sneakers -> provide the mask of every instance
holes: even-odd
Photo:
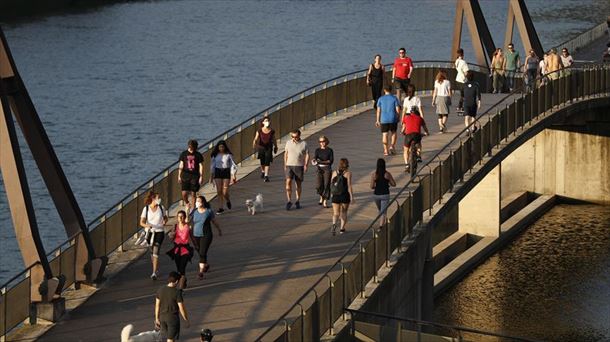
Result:
[[[286,206],[286,210],[290,210],[292,206],[292,202],[287,202]]]
[[[264,176],[264,182],[270,182],[270,181],[268,176]]]
[[[420,163],[422,162],[422,160],[420,156],[417,156],[417,162]]]
[[[263,172],[261,172],[261,174],[260,178],[263,179],[265,178],[265,173]]]
[[[336,224],[332,224],[331,231],[332,236],[335,236],[336,234],[337,226]]]
[[[408,173],[410,170],[410,165],[408,164],[406,165],[405,166],[405,170],[404,171]]]
[[[220,215],[225,212],[224,211],[224,210],[225,209],[221,208],[216,211],[216,215]]]
[[[198,278],[199,280],[203,280],[204,275],[203,272],[199,272],[198,274]]]
[[[153,281],[156,281],[158,277],[157,272],[153,272],[150,277]]]
[[[301,206],[299,201],[296,201],[295,204],[296,209],[301,209]]]
[[[343,234],[347,231],[344,229],[340,229],[339,233],[342,234]]]
[[[232,209],[232,205],[230,201],[227,201],[226,204],[228,209],[231,210]]]

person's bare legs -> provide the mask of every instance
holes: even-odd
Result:
[[[290,178],[286,178],[285,180],[285,184],[286,196],[287,202],[291,202],[292,192],[292,181]]]
[[[384,153],[385,155],[389,154],[388,147],[388,132],[383,132],[382,135],[382,142]]]
[[[349,208],[349,203],[341,203],[340,205],[340,209],[341,231],[345,231],[345,227],[347,222],[347,212]]]
[[[409,146],[404,146],[403,153],[403,157],[405,164],[405,165],[409,165]]]
[[[395,131],[394,132],[390,131],[389,133],[391,136],[391,142],[390,149],[391,151],[395,151],[395,147],[397,140],[397,135]]]
[[[302,187],[302,181],[297,179],[295,179],[296,189],[296,202],[300,202]]]
[[[154,274],[157,274],[158,270],[158,256],[153,255],[151,256],[152,270]]]
[[[222,186],[223,184],[223,196],[226,203],[230,202],[229,188],[230,184],[230,179],[223,179]]]
[[[223,209],[224,205],[224,196],[223,183],[223,179],[215,178],[214,181],[216,187],[218,200],[219,204],[218,209]]]
[[[333,227],[332,234],[335,235],[335,233],[337,226],[337,221],[338,221],[340,216],[341,204],[337,203],[332,203],[333,214],[332,215],[332,223]]]
[[[191,192],[189,191],[183,191],[181,192],[182,196],[182,199],[184,203],[185,206],[189,207],[190,205],[190,198]]]

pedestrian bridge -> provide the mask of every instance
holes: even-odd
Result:
[[[218,218],[225,234],[215,239],[210,252],[211,271],[203,281],[197,281],[195,267],[188,268],[189,287],[184,293],[192,324],[181,336],[194,340],[202,327],[213,329],[217,340],[319,340],[321,336],[334,336],[344,324],[344,309],[357,301],[379,308],[391,305],[388,301],[411,302],[409,309],[421,318],[433,295],[432,241],[441,241],[457,231],[449,229],[437,234],[435,227],[445,226],[452,209],[467,200],[469,194],[479,191],[492,199],[490,213],[497,209],[497,236],[501,235],[501,189],[512,186],[511,192],[526,191],[555,194],[565,191],[555,177],[554,185],[538,182],[548,169],[536,171],[534,162],[533,175],[519,185],[505,184],[508,177],[522,177],[520,164],[543,152],[528,143],[556,125],[568,125],[581,114],[610,106],[610,70],[606,65],[578,68],[528,93],[483,94],[483,105],[478,118],[482,128],[471,135],[467,134],[461,118],[451,114],[447,134],[435,134],[424,139],[424,162],[413,181],[403,171],[402,155],[387,157],[388,168],[395,176],[399,186],[393,192],[388,224],[376,232],[378,215],[370,197],[369,176],[381,154],[380,135],[375,127],[370,94],[362,70],[321,83],[272,106],[206,143],[202,149],[207,170],[212,145],[225,139],[241,165],[238,183],[231,188],[234,210]],[[116,340],[123,326],[132,322],[140,332],[152,328],[154,292],[163,282],[151,282],[148,256],[132,244],[145,193],[151,189],[157,191],[172,214],[180,200],[177,165],[172,164],[136,189],[89,225],[96,257],[109,256],[108,280],[96,288],[75,285],[80,236],[74,236],[49,255],[52,274],[66,276],[63,295],[68,299],[69,313],[42,336],[41,340]],[[328,136],[337,158],[348,157],[354,177],[355,202],[350,209],[347,235],[330,236],[330,211],[318,206],[313,184],[315,175],[310,171],[306,176],[301,210],[285,211],[282,164],[277,158],[271,169],[271,183],[264,183],[259,179],[251,145],[259,121],[267,115],[283,143],[291,130],[301,128],[310,147],[315,148],[319,133]],[[29,316],[33,282],[28,269],[3,286],[0,303],[0,335],[20,325]],[[417,62],[412,79],[421,96],[429,95],[437,72],[444,69],[452,80],[456,76],[451,62]],[[402,297],[382,294],[391,293],[392,269],[399,270],[409,265],[411,279]],[[252,217],[239,204],[261,192],[265,198],[265,211]],[[479,83],[487,86],[488,72],[484,66],[470,65]],[[435,131],[435,115],[426,96],[424,110],[431,132]],[[161,258],[162,273],[174,268],[169,259]],[[9,338],[21,338],[28,328],[13,329]],[[554,136],[541,141],[552,149]],[[576,157],[576,152],[566,152],[562,158]],[[213,189],[206,188],[202,191],[211,198]],[[511,162],[515,154],[525,157]],[[511,165],[502,171],[502,162]],[[575,196],[577,189],[564,195]],[[480,184],[491,184],[481,191]],[[548,165],[562,163],[554,159]]]

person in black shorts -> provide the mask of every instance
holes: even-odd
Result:
[[[337,221],[340,221],[340,234],[345,233],[346,229],[345,228],[347,221],[347,214],[350,204],[355,202],[354,201],[352,186],[352,174],[349,168],[349,161],[345,158],[340,158],[339,165],[337,170],[333,172],[331,182],[331,193],[332,199],[331,199],[333,210],[331,234],[335,236],[337,227]]]
[[[265,117],[262,121],[260,129],[256,132],[253,142],[253,147],[258,151],[258,159],[260,160],[261,170],[261,178],[265,182],[269,182],[269,167],[273,160],[273,154],[278,152],[278,148],[275,136],[275,131],[270,127],[271,121],[269,117]]]
[[[188,149],[181,153],[179,160],[178,182],[181,184],[182,198],[185,204],[187,215],[190,213],[191,206],[194,205],[196,195],[199,190],[201,184],[203,184],[203,157],[201,153],[197,151],[198,143],[196,140],[188,140]]]
[[[480,87],[478,83],[474,79],[474,74],[471,70],[466,73],[467,82],[464,85],[464,122],[468,132],[473,134],[478,128],[476,122],[477,111],[481,105],[481,96]]]
[[[185,322],[186,327],[190,327],[187,313],[183,299],[182,290],[177,288],[180,277],[179,273],[171,271],[168,277],[168,284],[160,288],[156,293],[155,306],[155,326],[161,329],[161,334],[166,337],[168,342],[172,342],[179,339],[180,329],[180,315]]]

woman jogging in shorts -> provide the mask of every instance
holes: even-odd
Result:
[[[194,243],[199,253],[199,268],[198,279],[203,279],[203,274],[208,271],[209,267],[207,256],[208,251],[213,239],[213,235],[211,227],[212,223],[215,226],[218,232],[219,236],[222,236],[222,232],[215,218],[214,212],[211,208],[209,203],[204,196],[197,196],[195,204],[196,208],[191,215],[190,223],[192,227]]]
[[[342,235],[345,231],[345,227],[347,222],[347,214],[350,203],[354,202],[352,187],[352,174],[349,170],[349,161],[345,158],[340,158],[338,169],[332,173],[331,187],[332,203],[333,208],[332,227],[331,234],[336,235],[337,222],[340,218],[340,232]]]
[[[376,169],[371,175],[370,188],[374,190],[374,200],[380,214],[382,215],[379,227],[380,230],[386,222],[386,212],[390,198],[390,193],[389,186],[396,186],[396,183],[391,173],[386,170],[386,161],[382,158],[378,158]]]
[[[445,72],[439,71],[436,77],[434,84],[434,89],[432,97],[432,104],[436,109],[436,113],[438,116],[439,132],[442,133],[446,132],[446,124],[448,116],[450,112],[451,100],[451,86],[450,82],[447,78]],[[463,89],[462,92],[463,95]]]
[[[257,151],[259,161],[260,159],[261,171],[261,178],[265,182],[269,182],[269,169],[270,165],[273,160],[273,153],[277,153],[278,149],[277,143],[275,137],[275,131],[270,126],[270,118],[265,117],[261,124],[261,128],[256,133],[253,142],[253,146]]]
[[[183,289],[186,288],[186,269],[187,263],[191,261],[193,254],[193,249],[190,245],[190,240],[191,230],[189,225],[186,220],[186,211],[180,210],[177,214],[177,221],[172,231],[167,235],[169,236],[174,235],[173,240],[173,246],[166,254],[175,261],[177,271],[180,275],[179,288]]]
[[[221,214],[225,211],[223,209],[225,202],[228,209],[232,208],[229,192],[229,188],[231,184],[237,182],[236,177],[237,167],[232,154],[224,140],[220,140],[215,146],[211,154],[210,174],[211,176],[210,183],[214,182],[215,187],[216,187],[219,206],[216,214]]]
[[[166,211],[161,204],[161,199],[157,193],[150,191],[146,196],[144,202],[145,206],[142,211],[140,218],[140,226],[144,228],[146,233],[146,240],[151,247],[151,256],[152,270],[151,279],[156,280],[158,276],[158,261],[159,251],[165,236],[164,226],[167,221],[167,215]]]

